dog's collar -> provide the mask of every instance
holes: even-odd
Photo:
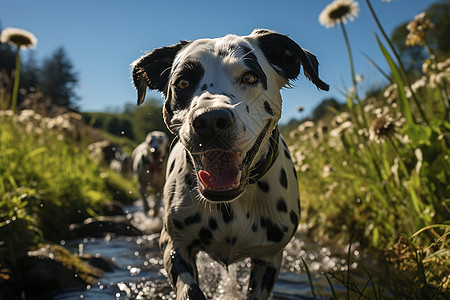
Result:
[[[269,143],[269,151],[266,157],[258,162],[255,167],[250,170],[248,184],[252,184],[256,183],[259,179],[263,177],[272,166],[276,160],[278,156],[279,152],[278,142],[280,133],[279,134],[278,126],[276,126],[271,135]]]

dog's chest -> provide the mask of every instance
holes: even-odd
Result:
[[[200,250],[204,250],[216,259],[226,264],[231,263],[247,256],[256,257],[278,252],[280,248],[280,244],[285,245],[289,240],[295,230],[294,226],[288,218],[272,218],[274,217],[256,210],[244,210],[238,205],[221,205],[218,212],[207,214],[208,222],[203,223],[198,235],[201,241]]]
[[[210,203],[203,201],[199,201],[194,174],[191,165],[187,162],[185,153],[181,151],[172,153],[169,159],[167,180],[165,188],[165,204],[167,229],[163,230],[163,240],[169,236],[173,237],[175,248],[185,248],[192,255],[199,251],[204,251],[216,259],[227,264],[249,256],[256,258],[277,253],[285,246],[295,232],[299,222],[300,210],[297,181],[292,161],[284,153],[287,149],[279,154],[277,160],[266,174],[255,183],[247,185],[245,192],[240,198],[230,203]]]
[[[227,204],[207,204],[203,206],[194,205],[173,207],[170,213],[169,218],[172,225],[172,233],[181,247],[188,249],[191,255],[199,251],[205,251],[211,256],[225,264],[229,264],[248,256],[257,258],[276,253],[287,244],[297,228],[298,222],[297,217],[293,218],[294,213],[284,212],[280,213],[269,197],[260,193],[256,193],[261,202],[254,205],[246,205],[238,202]],[[287,204],[287,208],[295,205],[293,204]]]

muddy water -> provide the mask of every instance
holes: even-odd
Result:
[[[119,236],[113,237],[109,235],[103,238],[93,238],[80,240],[66,241],[64,246],[73,252],[98,255],[112,260],[116,266],[115,271],[104,275],[98,283],[84,290],[66,291],[58,295],[55,299],[175,299],[175,295],[167,278],[158,244],[159,234],[151,234],[135,237]],[[282,269],[274,288],[272,299],[313,299],[309,282],[303,265],[302,258],[306,261],[312,275],[313,282],[318,293],[325,299],[330,297],[331,293],[330,287],[323,273],[333,274],[340,279],[347,271],[347,250],[331,245],[320,244],[305,238],[304,230],[300,229],[285,249]],[[245,299],[249,276],[249,259],[240,262],[230,266],[228,270],[220,264],[211,259],[205,253],[200,253],[197,264],[198,265],[201,288],[209,299]],[[377,263],[353,245],[351,252],[350,274],[352,282],[363,289],[367,282],[366,274],[360,271],[361,262],[369,270]],[[338,295],[345,297],[346,289],[340,281],[332,278],[332,284]],[[139,218],[141,213],[137,207],[130,207],[128,212]]]

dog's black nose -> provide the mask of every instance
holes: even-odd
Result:
[[[233,114],[227,109],[215,109],[203,113],[195,117],[193,121],[193,125],[195,132],[203,138],[208,139],[219,136],[222,133],[226,132],[234,123]]]

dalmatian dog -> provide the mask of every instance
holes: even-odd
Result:
[[[277,127],[281,114],[282,100],[279,90],[298,77],[302,65],[304,73],[319,89],[328,90],[328,85],[318,78],[318,62],[315,56],[302,48],[287,36],[266,29],[257,29],[247,36],[227,35],[221,38],[195,40],[157,49],[132,63],[134,83],[138,94],[138,105],[143,102],[148,88],[161,91],[165,96],[163,111],[165,123],[178,140],[169,157],[166,183],[164,189],[164,201],[165,213],[160,240],[166,270],[179,299],[206,299],[199,287],[196,255],[200,250],[227,266],[246,257],[251,257],[251,273],[248,289],[248,299],[267,299],[271,293],[280,269],[283,249],[297,230],[300,214],[299,190],[296,172],[288,149]]]
[[[139,184],[140,193],[143,200],[144,212],[149,215],[151,209],[148,200],[148,190],[151,189],[155,196],[155,200],[152,211],[151,216],[156,217],[159,215],[160,205],[165,181],[165,177],[168,154],[169,138],[164,132],[158,131],[154,131],[147,134],[145,141],[138,145],[132,153],[133,165],[133,171],[137,176]]]

